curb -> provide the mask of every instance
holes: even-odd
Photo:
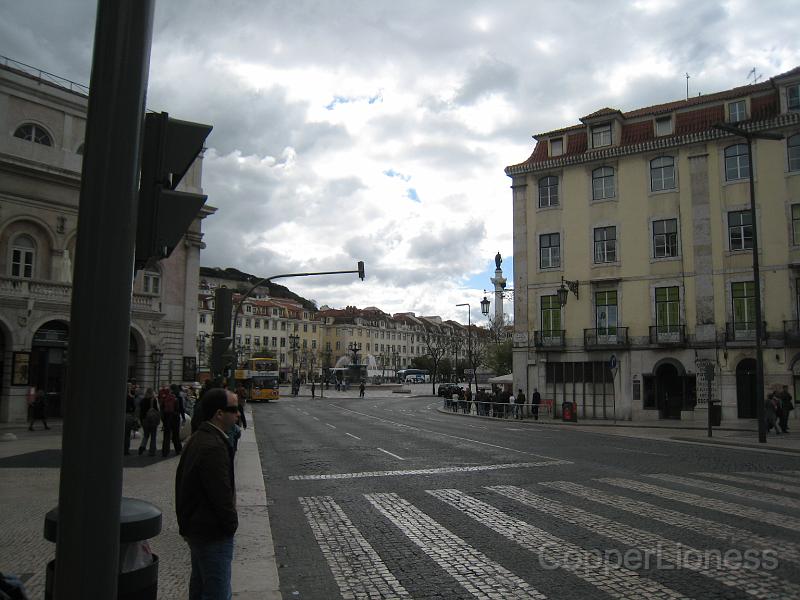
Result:
[[[777,446],[771,446],[763,444],[757,444],[733,442],[727,442],[723,440],[716,440],[711,438],[670,437],[670,439],[683,442],[690,442],[723,446],[730,448],[744,448],[762,450],[800,454],[800,449]]]

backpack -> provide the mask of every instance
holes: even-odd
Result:
[[[162,412],[166,415],[171,415],[176,413],[176,401],[175,396],[170,393],[163,396],[160,400]]]
[[[150,429],[154,428],[158,426],[160,422],[160,415],[155,403],[155,399],[153,399],[151,406],[146,413],[143,421],[143,425],[147,428]]]

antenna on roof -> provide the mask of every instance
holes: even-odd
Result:
[[[762,78],[762,74],[757,74],[755,66],[748,74],[747,79],[750,80],[751,76],[753,80],[751,84],[755,84]]]
[[[690,76],[688,72],[685,73],[686,83],[686,98],[688,101],[689,97],[689,82]]]

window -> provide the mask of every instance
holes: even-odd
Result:
[[[241,327],[242,323],[242,322],[241,318],[237,318],[236,321],[236,326],[237,328]]]
[[[251,343],[251,337],[250,335],[246,335],[244,336],[245,342],[245,346],[249,347]]]
[[[253,345],[256,347],[260,347],[261,343],[260,342],[260,336],[254,336],[253,339]]]
[[[550,144],[551,152],[551,156],[554,157],[559,156],[563,154],[563,138],[559,138],[551,140]]]
[[[756,321],[755,314],[755,287],[754,282],[739,282],[731,284],[732,290],[733,312],[734,330],[754,330]]]
[[[285,346],[286,348],[286,338],[282,338],[284,337],[280,338],[280,347],[284,348]]]
[[[19,235],[14,240],[12,247],[11,276],[15,277],[32,278],[34,273],[33,269],[35,254],[35,244],[32,238],[26,235]]]
[[[199,316],[199,322],[205,325],[207,317],[206,313],[201,313]]]
[[[725,164],[726,180],[730,181],[750,178],[750,174],[748,158],[748,148],[747,144],[736,144],[725,148],[724,152],[725,158]]]
[[[312,339],[311,343],[311,347],[312,349],[316,349],[317,347],[317,341],[316,339]],[[367,344],[367,350],[369,350],[369,344]]]
[[[659,258],[674,257],[678,254],[677,237],[677,219],[669,219],[665,220],[653,221],[653,239],[654,257]]]
[[[143,278],[143,290],[145,293],[158,294],[160,293],[160,274],[156,272],[149,272],[145,271]]]
[[[796,245],[800,245],[800,204],[794,204],[791,206],[792,228],[792,243]]]
[[[562,329],[561,320],[561,307],[558,301],[557,295],[541,296],[541,326],[542,336],[547,338],[554,337],[559,337]]]
[[[308,331],[308,326],[307,324],[303,324],[303,331],[306,332]],[[360,332],[359,330],[359,334],[360,336]]]
[[[33,123],[25,123],[16,129],[13,136],[19,138],[29,141],[47,146],[52,146],[52,141],[49,134],[40,126]]]
[[[675,287],[663,287],[655,289],[656,326],[658,333],[678,333],[680,322],[680,304],[679,289],[676,285]]]
[[[247,304],[246,306],[245,304],[245,312],[249,314],[250,312],[251,314],[252,309],[251,305]]]
[[[744,100],[728,103],[729,122],[738,122],[746,120],[746,104]]]
[[[735,211],[728,213],[729,246],[729,250],[734,251],[748,250],[752,248],[752,225],[751,214],[749,210]]]
[[[336,341],[336,351],[340,351],[341,349],[341,341]]]
[[[274,316],[278,316],[279,314],[279,309],[277,308],[273,308],[272,311],[272,315]]]
[[[272,337],[271,339],[271,343],[272,347],[277,347],[277,339],[276,337]]]
[[[560,266],[560,233],[547,234],[540,235],[540,268],[556,268]]]
[[[611,124],[597,126],[592,128],[592,147],[595,148],[612,145],[612,133]]]
[[[787,87],[787,108],[790,110],[800,110],[800,84],[797,84]]]
[[[605,263],[616,262],[617,258],[616,233],[616,226],[594,228],[594,263]]]
[[[800,171],[800,134],[796,134],[788,138],[787,142],[788,164],[789,171]]]
[[[312,325],[312,333],[316,333],[317,329],[317,326],[313,324]]]
[[[558,197],[558,178],[553,176],[548,176],[539,180],[539,207],[548,207],[557,206],[559,202]]]
[[[280,329],[283,331],[287,330],[286,329],[286,323],[285,321],[281,321],[280,324]]]
[[[615,197],[615,192],[614,169],[610,167],[601,167],[592,171],[592,194],[593,200],[599,200]]]
[[[675,179],[674,160],[672,157],[664,156],[651,160],[650,166],[651,191],[661,191],[675,188]]]
[[[254,319],[254,328],[260,328],[261,320],[259,319]]]
[[[246,318],[245,321],[245,327],[250,328],[251,326],[251,320],[250,318]]]
[[[616,335],[618,323],[617,291],[600,291],[595,293],[596,322],[597,336]]]
[[[672,125],[672,121],[671,117],[665,117],[661,118],[657,118],[655,122],[656,136],[663,136],[672,134],[673,130]]]

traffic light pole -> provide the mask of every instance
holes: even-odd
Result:
[[[64,415],[58,507],[55,577],[55,597],[61,600],[116,599],[119,565],[120,507],[122,492],[122,450],[128,355],[141,131],[149,69],[154,0],[99,0],[98,4],[79,206],[77,243],[71,304],[70,359]]]

